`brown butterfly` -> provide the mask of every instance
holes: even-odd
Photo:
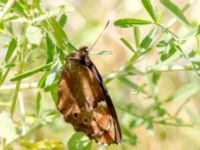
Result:
[[[58,106],[58,110],[63,114],[65,121],[71,123],[76,130],[85,133],[89,137],[97,142],[101,143],[106,144],[120,143],[122,137],[120,128],[116,112],[114,106],[106,88],[102,78],[92,61],[90,59],[88,55],[87,47],[84,47],[69,55],[65,59],[65,64],[60,78],[58,94],[59,96]]]

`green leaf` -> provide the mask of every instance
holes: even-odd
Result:
[[[5,58],[5,59],[6,64],[12,55],[17,45],[17,41],[14,39],[12,39],[9,44],[7,52]]]
[[[58,98],[59,100],[58,93],[58,85],[56,82],[54,85],[50,85],[52,86],[47,89],[45,89],[45,91],[49,90],[51,94],[52,98],[56,107],[57,103],[58,105]]]
[[[156,23],[157,20],[157,16],[155,11],[152,5],[150,0],[142,0],[142,2],[146,10],[151,17]]]
[[[172,2],[169,0],[161,0],[161,3],[175,15],[183,24],[189,27],[191,27],[190,23],[188,21],[178,6],[177,6]]]
[[[41,42],[42,36],[42,32],[40,28],[33,26],[28,26],[26,30],[26,37],[28,41],[30,44],[34,44],[39,45]]]
[[[140,39],[140,32],[139,27],[134,27],[133,31],[134,35],[135,42],[137,49],[139,47]]]
[[[79,132],[75,132],[77,133],[74,133],[68,142],[68,146],[69,150],[75,150],[79,148],[78,145],[79,142],[83,136],[83,134]]]
[[[154,94],[157,94],[158,90],[158,84],[160,77],[160,73],[158,72],[153,72],[149,74],[150,85],[152,86]]]
[[[38,87],[40,88],[44,88],[46,79],[49,73],[50,72],[45,72],[47,73],[44,73],[38,82]]]
[[[136,145],[137,143],[137,136],[133,133],[129,132],[131,131],[126,128],[128,127],[121,126],[122,131],[124,135],[128,138],[128,142],[133,145]]]
[[[110,50],[101,50],[97,51],[93,50],[95,51],[90,51],[89,54],[92,55],[111,55],[112,53],[112,51]]]
[[[149,32],[150,33],[146,35],[142,41],[139,46],[139,49],[140,53],[146,53],[149,49],[149,47],[155,37],[156,29],[154,28]]]
[[[146,127],[147,130],[150,135],[153,135],[154,133],[153,120],[151,119],[147,119],[145,123]]]
[[[127,64],[122,71],[126,72],[128,75],[138,75],[138,74],[142,75],[143,74],[139,69],[138,71],[139,67],[138,69],[134,66],[132,65],[134,64]]]
[[[175,53],[180,51],[177,50],[177,49],[176,45],[172,44],[170,44],[168,48],[167,46],[167,49],[164,49],[166,50],[160,53],[161,55],[160,60],[163,62],[170,58],[170,57],[175,56]]]
[[[53,17],[51,20],[50,18],[48,22],[51,30],[51,35],[52,33],[54,40],[55,38],[56,44],[59,48],[63,50],[64,49],[65,49],[68,43],[67,44],[68,40],[67,36],[66,34],[62,28],[62,27]]]
[[[49,34],[46,34],[46,38],[47,50],[47,63],[46,61],[47,64],[53,61],[54,53],[54,47],[53,43],[48,35]]]
[[[72,136],[68,142],[68,146],[69,150],[90,150],[92,145],[92,142],[90,140],[86,141],[87,140],[82,141],[81,139],[83,138],[83,134],[79,132],[76,132],[76,133],[72,135]]]
[[[74,9],[71,5],[67,4],[63,5],[62,5],[54,8],[49,11],[46,12],[42,15],[32,20],[32,22],[40,22],[46,19],[48,19],[54,16],[56,16],[60,14],[63,14],[69,12],[74,11]]]
[[[126,39],[122,38],[120,38],[120,39],[127,48],[133,52],[135,52],[135,51],[131,45]]]
[[[14,81],[21,80],[30,76],[32,76],[32,75],[44,70],[49,69],[51,65],[51,63],[49,64],[47,64],[43,66],[33,69],[23,73],[17,75],[11,78],[10,81]]]
[[[120,19],[115,21],[114,24],[116,26],[124,28],[134,27],[138,25],[145,25],[152,24],[152,22],[151,21],[138,19],[132,18],[123,18],[125,19]]]
[[[12,8],[15,12],[16,13],[20,16],[25,17],[25,18],[28,17],[25,11],[26,11],[25,8],[26,7],[28,7],[19,2],[15,2],[13,6],[12,7]]]
[[[58,76],[60,72],[62,66],[61,65],[59,62],[55,62],[52,66],[47,77],[46,76],[45,85],[44,87],[47,91],[56,81],[57,79],[58,81]]]
[[[64,27],[67,21],[67,16],[66,15],[62,15],[60,19],[59,20],[59,24],[63,27]]]
[[[158,48],[162,47],[166,47],[168,44],[168,42],[164,40],[162,40],[158,42],[157,47],[160,47]]]
[[[118,76],[117,78],[123,83],[133,89],[138,90],[139,88],[140,87],[133,82],[124,76]]]
[[[180,47],[178,47],[180,46],[175,43],[177,42],[173,40],[175,39],[170,39],[169,41],[167,40],[168,41],[163,41],[159,42],[159,45],[164,48],[163,49],[159,54],[160,54],[160,61],[155,65],[153,67],[155,70],[160,68],[162,66],[168,65],[168,66],[175,61],[180,58],[182,53],[181,51],[182,51]]]
[[[167,99],[167,103],[169,101],[180,99],[186,99],[191,97],[192,96],[199,90],[200,86],[198,84],[194,83],[190,83],[188,84],[187,84],[182,87],[171,96]]]

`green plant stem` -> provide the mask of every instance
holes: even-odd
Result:
[[[21,80],[17,81],[15,89],[13,96],[11,107],[10,112],[10,116],[12,119],[14,112],[15,108],[17,99],[19,88],[20,88]]]
[[[174,38],[179,39],[180,39],[176,34],[169,30],[169,28],[164,26],[165,25],[163,25],[159,23],[155,23],[155,25],[161,28],[166,32],[170,33]]]
[[[181,111],[184,107],[191,99],[186,99],[180,106],[176,112],[175,111],[174,117],[176,118]]]
[[[192,124],[188,124],[190,123],[186,124],[179,124],[168,122],[164,122],[161,120],[162,121],[152,120],[152,123],[156,124],[165,125],[171,126],[182,127],[194,127],[194,125]],[[143,115],[139,115],[133,112],[128,111],[127,109],[118,105],[117,104],[117,108],[118,108],[123,111],[133,116],[134,117],[138,118],[142,118],[144,120],[148,119],[150,117],[146,117]]]
[[[6,4],[4,8],[0,13],[0,21],[1,21],[9,10],[15,2],[17,0],[9,0]]]
[[[24,52],[27,47],[27,43],[24,37],[23,37],[25,32],[26,26],[26,24],[22,24],[19,40],[19,47],[20,47],[18,52],[17,53],[18,58],[17,67],[17,72],[16,70],[17,74],[18,74],[22,73],[24,65]],[[12,118],[13,116],[16,104],[19,90],[20,88],[21,80],[18,80],[16,83],[15,91],[14,92],[11,106],[10,111],[10,117]]]

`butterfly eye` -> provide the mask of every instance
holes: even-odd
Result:
[[[85,119],[83,120],[86,122],[89,120]]]
[[[78,114],[76,113],[74,113],[74,117],[77,118],[78,116]]]

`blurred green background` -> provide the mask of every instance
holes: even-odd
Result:
[[[200,83],[199,69],[200,63],[199,55],[200,51],[200,24],[200,0],[173,1],[174,5],[180,8],[184,14],[191,26],[185,26],[184,19],[178,14],[172,12],[177,9],[168,5],[172,10],[166,7],[165,1],[154,0],[150,1],[156,13],[158,25],[153,24],[147,25],[130,25],[130,28],[121,28],[112,22],[122,18],[136,18],[144,20],[154,21],[145,7],[148,1],[132,0],[101,0],[97,1],[91,0],[48,0],[13,1],[1,0],[0,5],[0,102],[0,144],[2,149],[12,149],[16,150],[31,149],[85,149],[110,150],[115,149],[134,150],[196,150],[200,148],[200,100]],[[103,29],[108,19],[111,22],[102,36],[95,45],[90,56],[96,66],[104,78],[118,115],[123,134],[122,144],[108,146],[100,145],[75,132],[72,126],[64,121],[62,115],[58,113],[56,106],[57,84],[59,77],[59,72],[63,62],[63,56],[70,52],[69,43],[62,47],[63,39],[61,35],[63,31],[67,34],[67,41],[77,48],[84,46],[91,46]],[[153,28],[157,30],[151,37],[150,45],[141,48],[148,49],[133,61],[135,51],[139,51],[143,40],[150,34]],[[41,66],[45,66],[25,77],[11,81],[15,74],[22,74]],[[47,20],[53,16],[62,26],[62,31],[52,22]],[[58,12],[45,13],[61,6],[66,5],[67,11],[58,8]],[[166,46],[170,42],[178,48],[173,52]],[[62,25],[58,20],[65,14],[66,23]],[[124,38],[132,45],[133,50],[125,44]],[[4,10],[10,4],[11,8],[2,16]],[[16,40],[16,47],[11,44],[12,39]],[[189,49],[193,50],[195,54],[188,54]],[[12,53],[7,54],[10,46]],[[135,38],[139,37],[139,46]],[[12,103],[16,97],[16,105]],[[161,23],[165,28],[159,27]],[[52,48],[48,42],[49,37]],[[16,88],[16,83],[21,86]],[[27,30],[31,26],[35,28]],[[39,19],[34,22],[34,18]],[[53,33],[58,31],[58,35]],[[136,36],[137,32],[141,36]],[[40,16],[44,15],[41,20]],[[19,52],[23,49],[23,53]],[[48,63],[51,63],[49,68]]]

